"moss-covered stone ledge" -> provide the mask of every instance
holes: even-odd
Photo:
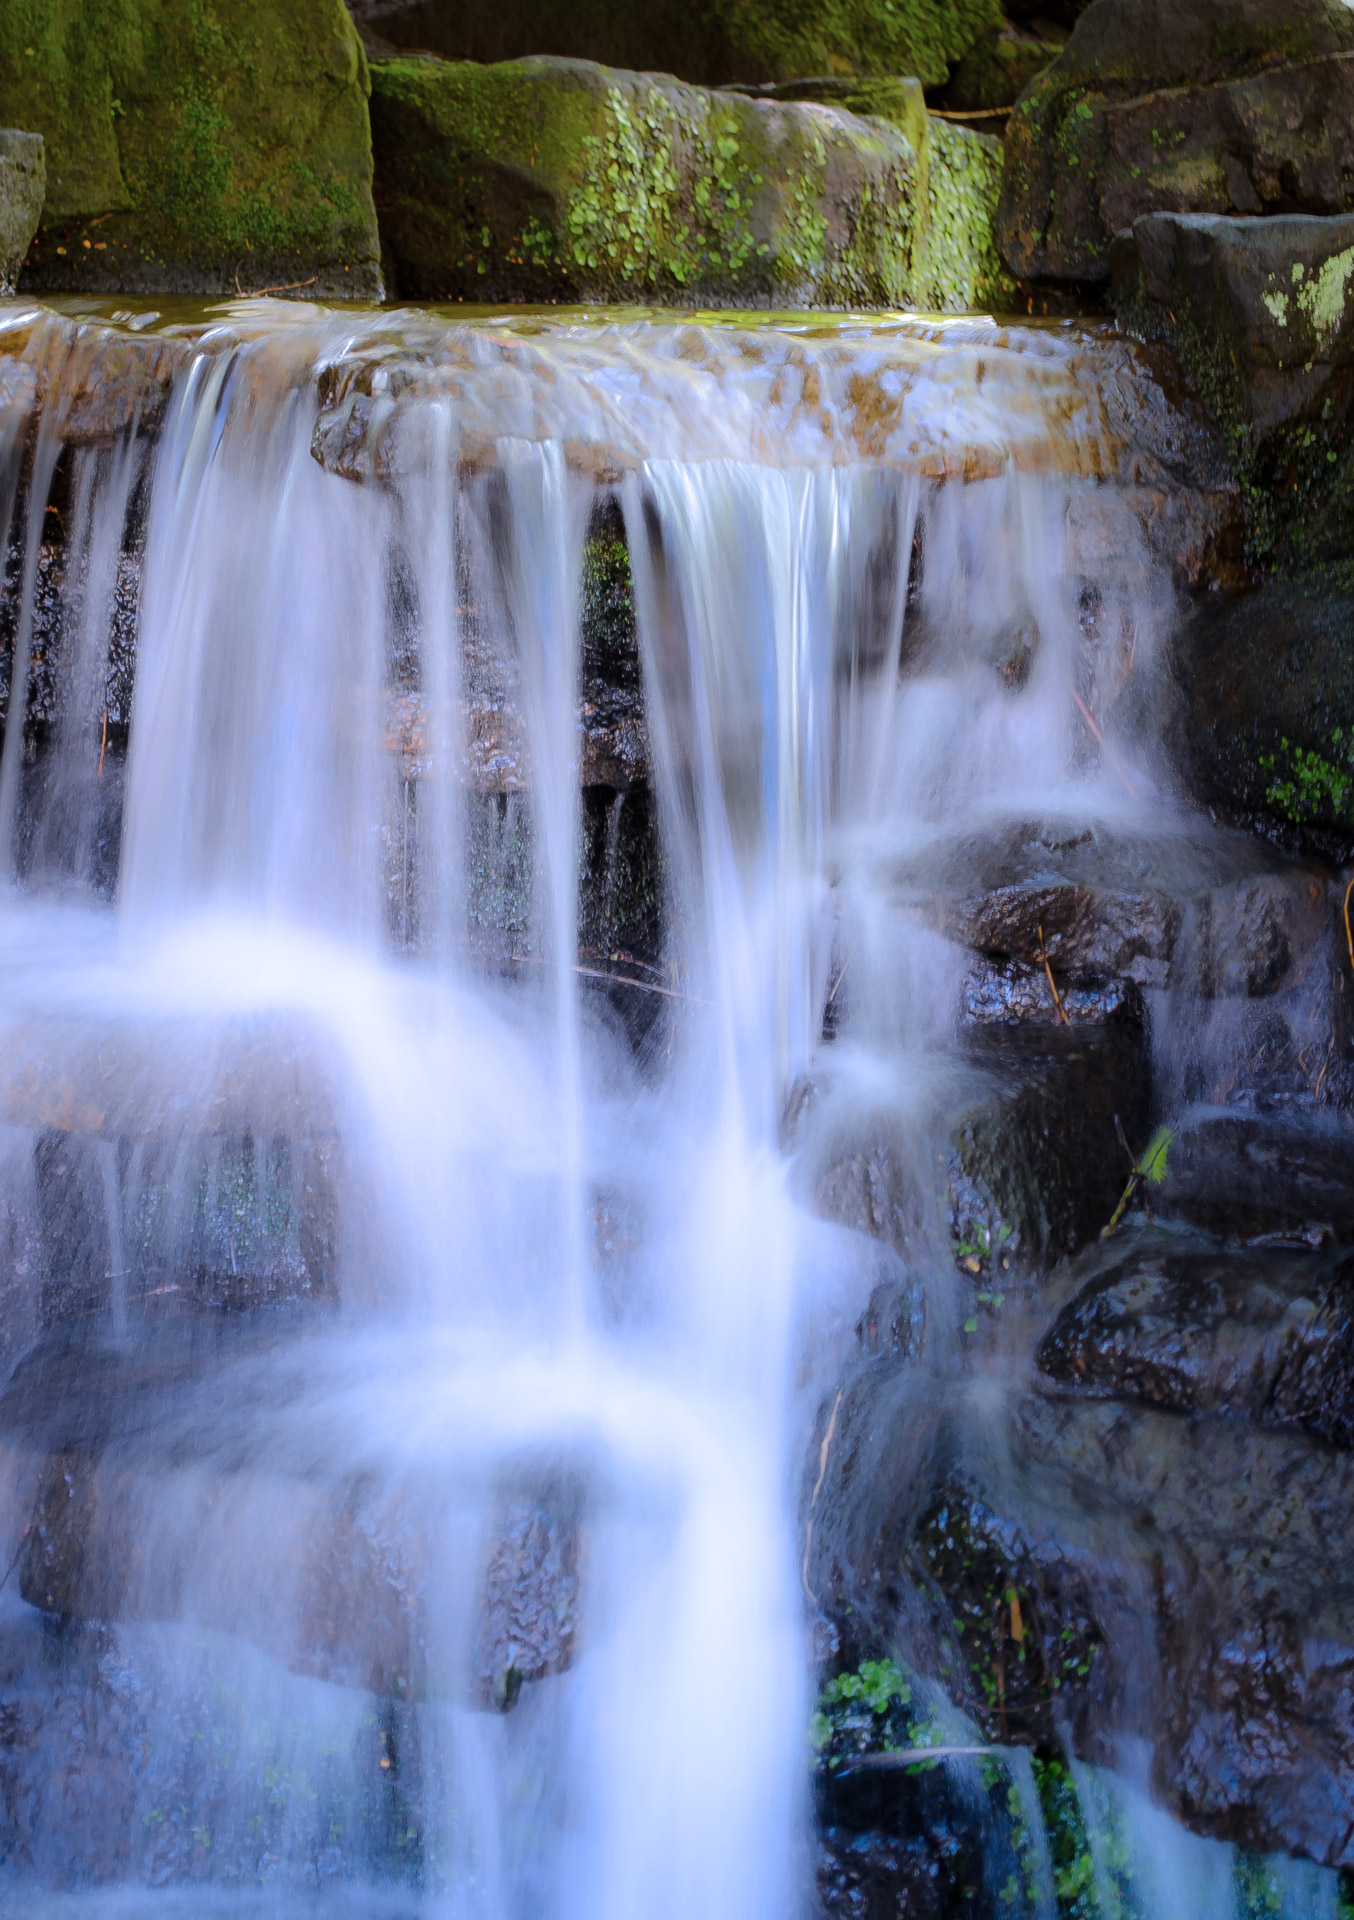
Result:
[[[278,286],[326,296],[369,297],[380,292],[379,247],[373,203],[366,57],[342,0],[0,0],[0,120],[38,131],[45,141],[47,169],[42,221],[21,275],[23,291],[76,293],[125,292],[213,294]]]
[[[776,307],[916,307],[951,310],[1002,304],[1008,287],[990,240],[1001,158],[998,143],[927,118],[915,83],[900,83],[894,114],[865,117],[817,104],[769,101],[571,60],[536,58],[487,66],[405,56],[373,63],[372,124],[382,239],[400,297],[488,301],[631,301]]]

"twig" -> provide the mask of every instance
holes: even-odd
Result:
[[[100,753],[98,767],[98,779],[102,780],[107,740],[108,715],[106,706],[103,715]]]
[[[854,956],[855,949],[851,948],[841,965],[831,985],[826,998],[826,1005],[830,1006],[833,1002]]]
[[[699,1006],[710,1006],[709,1001],[672,988],[573,962],[571,970],[577,975],[615,985],[622,985],[644,992],[671,998]],[[547,960],[535,955],[510,954],[507,959],[511,965],[550,965]]]
[[[804,1551],[801,1572],[801,1578],[805,1593],[814,1605],[818,1606],[818,1598],[809,1585],[808,1572],[813,1526],[813,1515],[825,1478],[830,1450],[844,1389],[839,1386],[821,1444],[818,1472],[810,1502],[809,1517],[806,1526]]]
[[[1109,747],[1101,730],[1075,686],[1069,686],[1072,698],[1100,747],[1105,758],[1121,780],[1132,800],[1138,800],[1140,796],[1136,787],[1117,757]]]
[[[312,276],[308,279],[296,282],[276,285],[246,291],[239,286],[238,265],[235,274],[235,283],[238,296],[243,299],[259,298],[283,292],[303,289],[316,284],[319,276]]]
[[[1350,910],[1350,902],[1351,894],[1354,890],[1354,877],[1352,877],[1344,895],[1343,910],[1343,917],[1351,968],[1354,969],[1354,935],[1351,931]]]
[[[1037,926],[1039,949],[1035,956],[1036,961],[1042,962],[1053,998],[1058,1018],[1063,1025],[1071,1026],[1070,1020],[1064,1007],[1050,966],[1050,957],[1046,949],[1042,926],[1040,922]]]

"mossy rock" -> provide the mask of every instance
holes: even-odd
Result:
[[[1292,571],[1347,561],[1354,550],[1354,214],[1326,217],[1292,215],[1252,218],[1158,213],[1143,217],[1116,239],[1112,252],[1112,297],[1122,324],[1142,338],[1167,340],[1224,436],[1242,507],[1246,558],[1253,568]]]
[[[217,293],[301,284],[317,295],[367,297],[380,292],[379,249],[372,196],[366,56],[341,0],[0,0],[0,122],[14,119],[44,136],[48,174],[43,218],[23,272],[26,290],[71,292]]]
[[[993,41],[1003,25],[999,0],[694,0],[653,0],[642,8],[624,0],[353,0],[353,12],[366,31],[394,47],[432,51],[452,59],[496,63],[541,54],[587,59],[622,68],[669,73],[701,86],[771,82],[822,75],[914,75],[928,85],[943,84],[951,66],[976,45]]]
[[[1092,0],[1060,55],[1022,95],[1010,120],[997,233],[1007,267],[1022,278],[1096,284],[1108,279],[1113,234],[1152,210],[1247,215],[1282,211],[1333,214],[1354,206],[1354,59],[1354,9],[1333,0]]]
[[[489,301],[632,301],[772,307],[967,307],[993,299],[1001,272],[989,236],[1000,154],[995,142],[930,121],[906,88],[897,88],[896,119],[689,87],[666,76],[629,73],[580,61],[536,58],[490,66],[402,56],[373,64],[372,122],[381,231],[401,296]]]

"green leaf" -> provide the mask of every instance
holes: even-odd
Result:
[[[1168,1150],[1174,1138],[1173,1132],[1170,1128],[1163,1126],[1157,1129],[1138,1163],[1138,1172],[1151,1185],[1160,1185],[1166,1176]]]

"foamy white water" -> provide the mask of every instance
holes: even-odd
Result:
[[[835,1071],[845,1095],[921,1109],[953,1033],[956,951],[899,912],[892,871],[936,840],[1014,815],[1182,830],[1137,716],[1171,613],[1171,594],[1120,479],[1130,467],[1112,385],[1078,341],[972,323],[780,334],[668,324],[504,327],[241,311],[205,333],[180,374],[148,482],[135,685],[115,886],[99,891],[93,842],[108,754],[102,656],[138,467],[131,440],[77,455],[67,564],[81,607],[46,783],[25,802],[20,727],[11,721],[0,792],[0,1259],[14,1359],[65,1315],[42,1263],[44,1153],[80,1201],[90,1315],[126,1360],[191,1273],[290,1275],[305,1301],[122,1406],[102,1443],[130,1515],[115,1660],[145,1707],[129,1831],[108,1860],[40,1843],[9,1866],[14,1911],[64,1913],[71,1881],[104,1881],[76,1910],[212,1915],[322,1898],[324,1911],[609,1920],[779,1920],[812,1909],[804,1732],[812,1688],[795,1495],[812,1418],[877,1274],[876,1249],[808,1218],[792,1197],[778,1133],[790,1089],[821,1060],[824,1014],[850,965],[855,1020]],[[638,1060],[578,969],[580,580],[592,516],[613,502],[628,536],[669,921],[664,1042]],[[492,658],[519,736],[532,851],[525,934],[505,960],[475,936],[476,818],[487,779],[468,721],[468,656]],[[540,1508],[557,1529],[531,1591],[555,1638],[539,1673],[483,1665],[483,1590],[515,1514]],[[1143,1813],[1144,1845],[1182,1920],[1224,1920],[1230,1869]],[[363,1584],[330,1605],[362,1553],[390,1568],[418,1633],[394,1645]],[[418,1741],[421,1804],[368,1803],[399,1739]],[[10,713],[22,712],[38,543],[29,533]],[[42,495],[61,447],[59,374],[33,459]],[[13,1462],[7,1564],[32,1491]],[[405,1845],[418,1870],[373,1891]]]

